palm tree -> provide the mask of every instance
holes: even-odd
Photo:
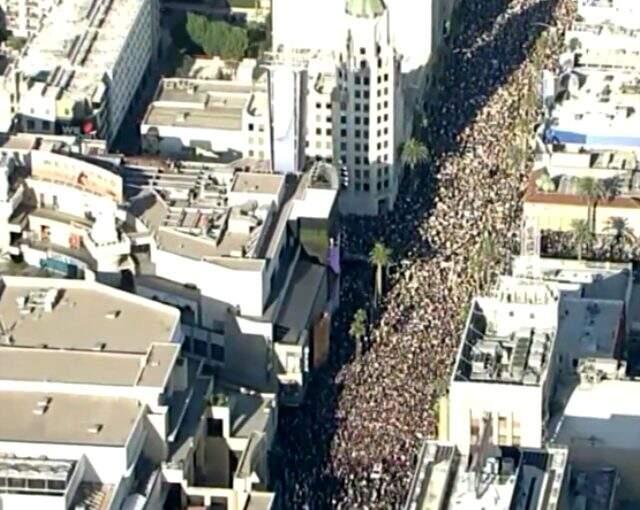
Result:
[[[576,245],[577,256],[578,260],[582,260],[582,250],[584,245],[589,245],[593,239],[593,234],[591,229],[587,221],[583,220],[576,220],[571,221],[571,225],[573,233],[574,241]]]
[[[595,209],[598,201],[606,196],[607,192],[601,181],[593,178],[594,177],[580,177],[577,182],[577,194],[587,199],[587,226],[592,230],[595,226]]]
[[[383,269],[389,265],[391,259],[392,251],[380,242],[376,242],[373,247],[370,253],[370,263],[376,267],[375,303],[377,303],[382,294],[383,288]]]
[[[430,157],[429,151],[423,142],[411,137],[402,147],[401,154],[401,161],[403,165],[409,167],[414,174],[416,167],[429,161]],[[414,181],[417,185],[417,180],[414,175]]]
[[[611,247],[611,255],[613,259],[613,251],[615,245],[622,249],[628,243],[632,244],[636,242],[636,237],[626,218],[622,217],[612,217],[614,216],[608,218],[607,224],[604,231],[610,232],[614,238]]]
[[[349,329],[349,336],[353,339],[356,346],[356,356],[359,357],[362,340],[366,333],[366,313],[364,309],[358,309],[355,313]]]

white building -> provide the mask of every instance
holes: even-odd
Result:
[[[487,425],[494,445],[541,448],[549,437],[549,421],[566,381],[577,376],[580,360],[585,358],[611,360],[621,359],[622,345],[627,333],[626,319],[631,295],[631,273],[629,265],[588,264],[578,261],[540,259],[532,276],[530,261],[522,257],[514,261],[514,276],[502,277],[489,297],[475,297],[467,321],[450,386],[449,403],[449,438],[464,454],[477,445]]]
[[[640,145],[640,139],[637,135],[640,125],[640,88],[638,84],[638,73],[630,71],[618,71],[577,68],[560,78],[555,102],[551,108],[545,135],[548,142],[592,149],[610,149],[623,148],[627,150],[637,150]]]
[[[332,161],[346,168],[349,176],[346,190],[341,197],[341,207],[345,212],[374,215],[392,208],[395,201],[402,169],[398,159],[398,149],[405,136],[404,106],[399,54],[394,47],[390,30],[389,12],[381,0],[361,2],[324,2],[315,6],[300,2],[297,6],[276,2],[274,6],[274,47],[280,54],[279,59],[283,62],[295,62],[305,55],[308,60],[307,130],[306,134],[307,156]],[[323,27],[335,27],[328,33]]]
[[[416,468],[405,505],[403,510],[422,510],[429,509],[452,510],[483,509],[507,510],[526,508],[545,510],[574,507],[565,505],[573,501],[569,494],[570,468],[568,464],[568,450],[562,447],[539,449],[494,447],[487,441],[485,448],[469,456],[464,455],[453,444],[433,441],[426,441],[421,449]]]
[[[53,133],[93,132],[111,145],[151,61],[156,45],[158,26],[158,9],[156,0],[125,0],[120,2],[80,0],[67,0],[55,6],[45,18],[40,29],[27,44],[11,71],[15,75],[3,83],[8,89],[1,97],[3,101],[10,100],[17,116],[20,130],[30,132]]]
[[[140,126],[144,152],[166,156],[183,156],[189,152],[230,154],[232,159],[243,157],[271,161],[271,123],[266,73],[258,68],[255,60],[243,60],[235,69],[218,60],[196,59],[187,77],[162,79],[153,101],[150,105]]]
[[[578,9],[577,12],[580,18],[594,24],[600,24],[611,23],[626,26],[633,28],[640,28],[640,21],[638,17],[640,13],[640,6],[633,0],[579,0],[577,4]]]
[[[316,163],[308,172],[292,177],[264,172],[264,164],[242,159],[233,164],[189,162],[169,166],[164,161],[141,158],[124,161],[85,147],[66,147],[62,140],[49,140],[23,135],[9,139],[0,150],[4,186],[0,186],[1,250],[33,266],[70,277],[86,277],[139,292],[143,295],[178,306],[188,327],[184,351],[222,369],[230,381],[274,394],[279,388],[290,393],[291,404],[302,398],[310,370],[322,362],[328,347],[331,312],[337,302],[339,275],[338,236],[337,211],[338,176],[333,166]]]
[[[34,0],[29,2],[22,0],[0,0],[0,9],[3,13],[7,28],[14,37],[28,38],[39,31],[43,19],[48,13],[53,6],[60,2],[60,0]]]
[[[257,499],[267,510],[274,497],[265,491],[268,475],[266,460],[277,424],[277,410],[273,395],[262,395],[230,388],[217,390],[218,399],[213,397],[214,378],[202,375],[203,361],[181,353],[183,337],[178,309],[89,281],[42,278],[4,277],[0,283],[1,338],[0,353],[0,402],[10,417],[0,427],[0,470],[3,475],[0,502],[5,510],[31,508],[54,509],[83,508],[101,510],[128,508],[161,508],[172,492],[211,496],[226,502],[228,510],[250,510]],[[174,508],[183,508],[194,502],[187,497],[167,502]],[[241,460],[237,470],[230,465],[231,455]]]
[[[4,509],[42,508],[65,509],[85,504],[87,508],[118,509],[129,500],[140,499],[153,506],[162,505],[160,465],[172,448],[171,442],[181,427],[181,416],[195,401],[179,398],[188,388],[187,365],[178,363],[182,333],[177,310],[101,285],[85,281],[4,277],[1,282],[0,307],[3,340],[0,349],[0,400],[7,417],[0,427],[0,465],[11,481],[1,492],[0,501]]]
[[[615,468],[621,477],[619,491],[622,499],[640,501],[640,492],[636,482],[640,467],[638,460],[639,443],[635,432],[640,424],[640,413],[635,396],[640,390],[638,381],[625,379],[624,374],[624,366],[603,360],[593,360],[585,359],[581,363],[582,380],[578,383],[568,397],[562,415],[552,422],[552,443],[568,445],[570,452],[570,461],[578,467],[587,468],[594,465],[606,465]]]
[[[132,162],[121,170],[130,198],[128,212],[135,217],[134,252],[136,265],[135,288],[142,294],[180,307],[191,326],[185,349],[223,368],[224,377],[240,384],[276,392],[278,385],[285,396],[283,403],[297,403],[302,398],[310,370],[323,360],[328,344],[330,319],[339,281],[328,254],[332,252],[331,238],[337,239],[337,177],[332,167],[321,163],[299,178],[269,173],[239,172],[235,168],[250,168],[251,162],[236,162],[233,166],[183,162],[173,168]]]

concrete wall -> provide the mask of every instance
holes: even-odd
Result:
[[[469,451],[471,444],[471,417],[479,419],[481,425],[484,412],[492,413],[493,421],[493,444],[499,445],[498,437],[499,433],[498,416],[503,416],[520,423],[520,446],[538,448],[542,446],[543,407],[542,388],[538,386],[529,386],[510,384],[454,381],[450,386],[450,407],[449,438],[464,453]]]

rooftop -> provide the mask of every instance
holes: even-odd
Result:
[[[85,281],[33,278],[3,277],[0,292],[0,318],[5,345],[20,347],[58,349],[128,353],[146,353],[153,342],[168,343],[172,341],[175,330],[179,324],[179,314],[176,309],[92,282]],[[166,356],[169,349],[161,347],[151,352],[160,359]],[[14,358],[22,356],[36,360],[37,354],[10,354]],[[154,379],[149,371],[150,380]]]
[[[29,43],[19,64],[21,69],[26,75],[34,77],[45,86],[40,86],[41,93],[56,95],[62,90],[79,100],[86,98],[99,102],[105,89],[103,78],[105,74],[110,74],[144,3],[137,0],[121,0],[114,2],[107,0],[67,0],[59,4],[44,21],[41,29]]]
[[[619,480],[619,473],[613,468],[606,468],[582,469],[572,466],[571,475],[570,491],[568,496],[573,505],[572,508],[583,508],[586,510],[609,510],[615,507],[616,499],[616,491]]]
[[[0,395],[0,406],[5,416],[11,416],[11,420],[0,420],[0,441],[15,442],[73,444],[108,446],[124,446],[142,410],[137,401],[132,399],[51,393],[33,393],[2,391]]]
[[[567,143],[620,146],[639,145],[633,142],[640,125],[640,79],[636,73],[586,69],[582,68],[565,75],[561,78],[558,92],[552,112],[551,124],[546,133],[547,139]]]
[[[463,336],[455,371],[455,381],[493,382],[530,385],[539,385],[545,375],[548,362],[555,342],[558,313],[559,293],[544,283],[531,283],[493,297],[479,297],[474,299]]]
[[[262,259],[268,251],[272,237],[282,230],[275,227],[287,218],[282,213],[285,202],[291,191],[284,176],[277,174],[239,171],[244,167],[213,163],[181,162],[179,166],[168,168],[153,166],[126,166],[122,171],[125,183],[125,191],[130,196],[129,209],[155,235],[161,249],[187,257],[202,259],[214,258],[222,263],[231,263],[233,259],[239,260]]]
[[[179,353],[179,344],[151,344],[146,353],[132,353],[89,351],[43,348],[23,348],[12,346],[0,346],[0,381],[15,381],[93,385],[157,387],[164,388],[168,376]]]
[[[559,342],[567,342],[571,345],[579,346],[579,351],[575,357],[593,357],[614,358],[617,354],[617,338],[624,315],[624,302],[585,299],[563,298],[560,307],[560,315],[565,318],[559,321],[557,336]]]
[[[154,101],[150,104],[142,124],[150,126],[164,126],[230,130],[238,131],[243,129],[243,120],[246,116],[248,119],[262,117],[268,113],[268,99],[266,95],[266,81],[252,82],[209,79],[202,70],[199,78],[165,78],[160,82]]]
[[[570,447],[596,444],[600,447],[634,450],[640,450],[640,438],[637,433],[640,422],[640,403],[636,397],[640,382],[633,380],[612,380],[607,379],[594,382],[583,382],[574,389],[564,409],[564,415],[555,428],[554,439],[557,443],[566,444]]]
[[[404,510],[461,510],[487,508],[498,510],[525,510],[529,508],[555,508],[552,503],[557,502],[565,473],[568,454],[566,449],[558,448],[543,450],[489,447],[485,458],[463,458],[453,445],[428,440],[421,449],[418,464]],[[483,463],[478,470],[471,468],[477,462]]]

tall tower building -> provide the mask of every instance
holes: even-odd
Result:
[[[306,153],[308,157],[330,161],[343,167],[345,191],[341,194],[341,209],[346,213],[376,215],[392,208],[395,202],[402,170],[399,160],[399,148],[404,140],[404,99],[401,75],[401,57],[394,47],[390,31],[390,14],[383,0],[327,0],[323,2],[312,2],[301,0],[275,0],[274,5],[274,49],[281,62],[307,60]]]

